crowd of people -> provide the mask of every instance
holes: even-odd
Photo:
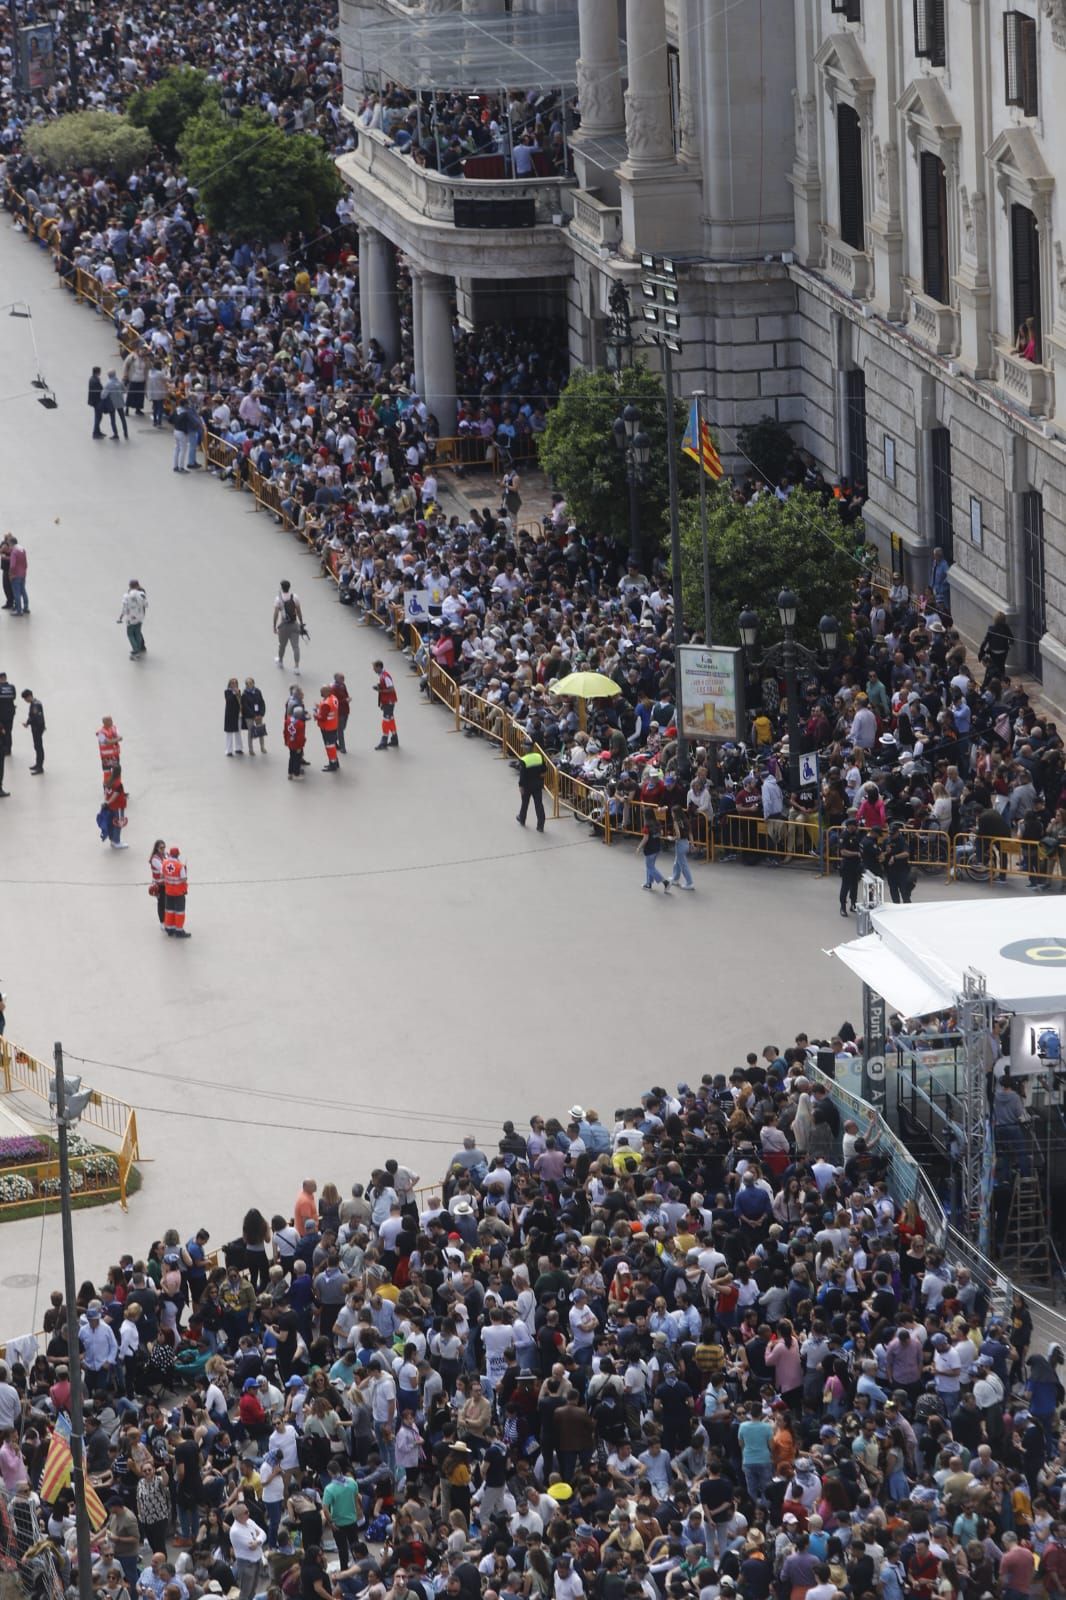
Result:
[[[435,1190],[393,1158],[348,1190],[306,1179],[289,1214],[249,1209],[216,1265],[208,1229],[172,1230],[80,1287],[76,1310],[80,1350],[69,1348],[62,1294],[52,1294],[42,1352],[20,1340],[0,1373],[0,1472],[12,1549],[26,1583],[70,1582],[76,1558],[70,1486],[41,1501],[51,1430],[69,1408],[71,1361],[79,1361],[88,1393],[86,1467],[108,1520],[93,1534],[93,1589],[111,1600],[199,1600],[203,1596],[459,1600],[771,1600],[974,1600],[1060,1594],[1066,1578],[1066,1455],[1058,1427],[1062,1351],[1033,1352],[1026,1303],[992,1308],[987,1290],[929,1240],[921,1214],[889,1193],[875,1130],[842,1119],[801,1034],[788,1050],[771,1044],[730,1073],[651,1090],[607,1119],[575,1103],[564,1116],[505,1123],[493,1149],[465,1136]]]
[[[572,170],[567,137],[576,124],[576,98],[567,103],[559,92],[535,90],[473,96],[427,89],[419,94],[391,84],[383,92],[367,91],[356,115],[357,126],[382,132],[401,153],[408,154],[417,165],[452,176],[471,178],[532,178],[562,175]]]

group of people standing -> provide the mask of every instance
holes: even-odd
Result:
[[[252,677],[246,677],[242,690],[237,677],[229,679],[225,692],[224,727],[227,757],[244,756],[242,735],[247,732],[249,756],[256,756],[255,744],[258,740],[260,754],[266,755],[266,706],[264,696]]]
[[[110,843],[112,850],[129,848],[122,838],[122,831],[127,825],[128,797],[124,787],[121,765],[121,735],[110,715],[105,715],[96,734],[103,776],[103,799],[96,818],[101,840]]]

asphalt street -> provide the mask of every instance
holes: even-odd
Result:
[[[545,836],[515,826],[516,776],[487,746],[457,736],[395,655],[401,749],[380,754],[370,661],[388,648],[378,631],[357,626],[308,555],[250,500],[204,474],[172,475],[169,437],[134,419],[129,443],[93,442],[85,389],[91,364],[115,361],[111,328],[59,288],[49,261],[0,221],[0,283],[31,304],[42,371],[60,399],[55,412],[36,405],[30,324],[0,312],[0,448],[5,466],[3,520],[28,546],[30,618],[0,614],[0,669],[45,702],[47,773],[32,778],[30,734],[19,726],[0,818],[0,973],[10,1037],[46,1060],[58,1038],[88,1082],[137,1106],[145,1182],[126,1216],[115,1206],[76,1214],[77,1278],[97,1277],[126,1249],[139,1255],[170,1224],[186,1235],[205,1224],[218,1244],[235,1235],[247,1205],[289,1210],[304,1175],[348,1185],[391,1153],[433,1180],[468,1130],[492,1149],[501,1119],[594,1104],[605,1118],[650,1085],[734,1067],[747,1050],[859,1019],[858,985],[824,950],[842,937],[835,885],[804,871],[697,866],[695,895],[642,894],[642,865],[629,843],[607,850],[570,818],[551,823]],[[314,767],[305,785],[287,783],[280,717],[290,674],[275,667],[270,615],[279,579],[292,579],[310,628],[302,681],[310,701],[334,670],[344,671],[355,702],[341,775],[322,775],[317,732],[308,739]],[[28,1331],[60,1277],[59,1218],[0,1224],[0,1337]],[[148,852],[156,835],[180,843],[189,866],[189,942],[164,939],[146,889]],[[130,812],[127,852],[110,851],[93,827],[101,789],[95,730],[108,712],[121,730]],[[268,756],[224,758],[223,691],[228,677],[254,674],[267,696]],[[117,615],[130,576],[148,590],[147,657],[131,662]],[[948,892],[924,879],[921,895]]]

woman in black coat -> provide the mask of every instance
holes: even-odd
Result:
[[[225,691],[224,730],[226,738],[226,756],[230,757],[244,754],[241,736],[241,699],[237,678],[231,678]]]
[[[241,714],[241,725],[248,733],[248,755],[255,755],[254,743],[258,738],[260,746],[260,754],[265,754],[265,745],[266,731],[265,716],[266,710],[264,698],[253,677],[247,677],[240,696]]]

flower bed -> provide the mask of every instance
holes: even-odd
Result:
[[[0,1139],[0,1168],[23,1165],[31,1162],[50,1159],[52,1155],[51,1147],[40,1139],[33,1136],[17,1136]]]
[[[0,1206],[17,1205],[39,1199],[56,1200],[61,1192],[55,1151],[43,1142],[26,1139],[10,1142],[38,1146],[41,1155],[25,1157],[18,1171],[0,1171]],[[72,1194],[79,1195],[108,1192],[118,1189],[120,1179],[119,1166],[116,1157],[91,1145],[88,1141],[78,1138],[78,1153],[72,1156],[70,1176]]]

